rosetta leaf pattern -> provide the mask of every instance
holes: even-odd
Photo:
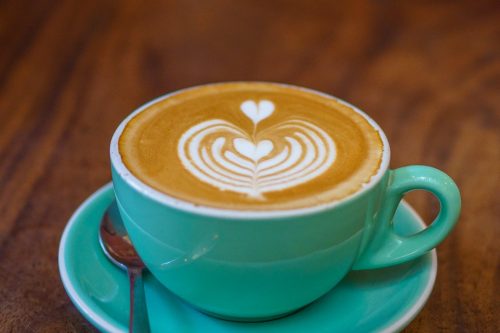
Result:
[[[178,143],[178,155],[185,169],[201,181],[224,191],[236,192],[257,200],[265,200],[265,193],[282,190],[306,183],[321,175],[332,166],[336,157],[336,147],[334,141],[325,131],[315,124],[301,119],[285,121],[260,130],[258,124],[271,116],[275,111],[275,104],[268,100],[255,101],[247,100],[240,104],[240,110],[253,124],[253,133],[247,133],[242,129],[226,120],[214,119],[205,121],[193,126],[183,133]],[[212,140],[207,139],[216,137]]]

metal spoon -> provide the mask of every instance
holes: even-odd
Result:
[[[109,259],[115,264],[127,272],[128,274],[130,286],[130,305],[129,328],[129,333],[145,333],[150,332],[149,321],[147,315],[147,309],[145,300],[142,273],[145,268],[144,264],[131,243],[118,210],[116,200],[113,200],[104,215],[101,221],[99,235],[99,241],[104,252]]]

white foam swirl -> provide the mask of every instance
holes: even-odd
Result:
[[[259,132],[257,126],[263,120],[271,116],[275,109],[274,103],[266,100],[257,102],[249,100],[241,104],[241,111],[254,123],[254,132],[250,135],[238,127],[224,120],[215,119],[202,122],[188,129],[181,137],[178,143],[178,154],[184,167],[198,179],[217,188],[244,194],[257,199],[265,200],[264,193],[282,190],[308,182],[325,172],[333,163],[336,157],[336,146],[331,137],[318,126],[303,120],[290,120],[267,128]]]

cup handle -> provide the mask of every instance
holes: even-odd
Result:
[[[447,235],[454,226],[459,216],[461,204],[460,192],[452,179],[440,170],[427,166],[413,165],[390,171],[389,179],[384,200],[377,216],[375,230],[372,238],[353,266],[353,270],[371,269],[399,264],[413,259],[436,247]],[[400,201],[406,193],[413,190],[427,190],[436,196],[440,203],[440,211],[433,223],[425,229],[411,236],[400,236],[393,231],[393,218]]]

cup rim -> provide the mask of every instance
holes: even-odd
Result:
[[[378,124],[364,112],[355,106],[335,96],[312,89],[291,84],[263,81],[224,81],[226,82],[207,83],[177,90],[160,96],[138,107],[124,119],[121,122],[113,134],[110,145],[110,157],[112,166],[121,178],[137,192],[156,202],[178,210],[199,215],[221,218],[233,218],[245,220],[276,218],[282,218],[315,214],[326,211],[350,201],[354,200],[378,184],[384,175],[388,168],[390,157],[390,147],[386,135]],[[241,210],[218,208],[193,203],[186,200],[176,198],[153,188],[136,177],[125,165],[122,160],[119,149],[119,139],[129,121],[150,106],[174,95],[202,87],[229,84],[248,84],[266,84],[301,90],[335,100],[356,112],[366,119],[371,126],[377,131],[382,141],[382,159],[378,170],[360,189],[341,199],[322,204],[299,208],[276,210]]]

